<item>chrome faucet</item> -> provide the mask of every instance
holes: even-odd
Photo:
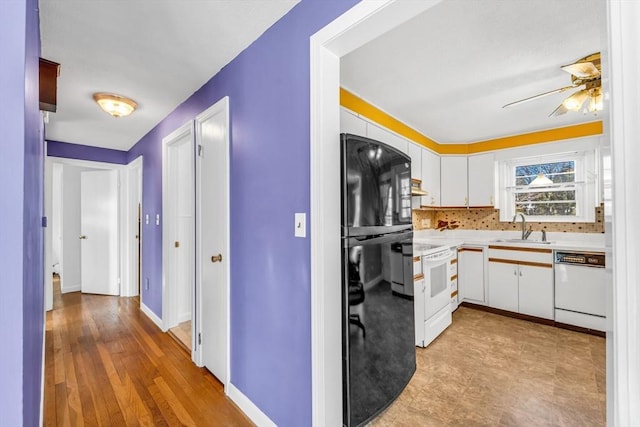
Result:
[[[519,215],[522,219],[522,233],[521,238],[522,240],[526,240],[532,232],[531,227],[527,231],[526,226],[526,219],[523,213],[516,213],[512,219],[512,223],[516,223],[517,218]]]

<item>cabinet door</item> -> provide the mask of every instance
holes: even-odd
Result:
[[[489,271],[489,306],[496,308],[514,312],[518,312],[519,297],[518,296],[518,264],[489,261],[488,265]]]
[[[494,206],[495,201],[494,192],[494,181],[495,177],[494,156],[493,152],[485,154],[468,156],[468,188],[469,206]]]
[[[422,147],[412,143],[408,143],[408,153],[411,159],[411,178],[422,180]]]
[[[408,153],[411,159],[411,177],[414,179],[422,180],[422,158],[421,154],[422,152],[422,148],[415,144],[408,142]],[[425,203],[423,199],[427,200],[427,198],[423,196],[412,196],[412,209],[420,209],[421,205]]]
[[[429,193],[428,195],[422,197],[422,204],[429,206],[440,206],[440,177],[441,173],[440,156],[426,149],[422,149],[422,189]]]
[[[459,301],[466,301],[485,304],[484,279],[484,256],[482,248],[461,247],[458,251],[458,289]]]
[[[467,181],[467,156],[448,156],[441,158],[441,206],[468,206]]]
[[[425,288],[424,275],[417,279],[419,280],[414,280],[414,310],[415,332],[415,345],[424,346],[425,326],[424,299],[425,297]]]
[[[520,313],[543,318],[550,319],[554,319],[554,306],[553,269],[551,263],[547,267],[543,267],[523,265],[519,265],[519,290],[518,297]]]
[[[367,137],[387,144],[399,150],[403,153],[408,154],[408,147],[409,143],[404,139],[389,131],[371,123],[367,123]]]
[[[366,136],[366,128],[367,122],[351,112],[341,108],[340,111],[340,133],[348,133],[361,136]]]

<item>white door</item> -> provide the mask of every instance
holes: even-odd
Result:
[[[81,236],[81,290],[85,293],[115,295],[119,294],[117,257],[118,249],[118,178],[116,170],[107,170],[103,171],[81,171]]]
[[[196,235],[198,240],[198,279],[200,319],[199,329],[201,345],[201,363],[225,385],[228,379],[227,364],[228,350],[227,346],[228,320],[229,247],[228,241],[229,225],[228,162],[229,150],[228,115],[228,98],[224,98],[196,118],[197,170],[197,185],[198,227]]]
[[[164,218],[163,238],[165,277],[165,289],[163,295],[163,315],[164,327],[168,329],[174,327],[183,322],[192,320],[193,295],[195,266],[194,205],[195,186],[194,177],[193,124],[189,122],[162,140],[165,147],[163,210]]]

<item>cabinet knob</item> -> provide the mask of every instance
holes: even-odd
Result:
[[[213,263],[218,262],[222,262],[222,256],[221,254],[217,254],[219,255],[213,256],[211,258],[211,262]]]
[[[523,276],[522,271],[519,272],[519,273],[520,278],[521,277]]]

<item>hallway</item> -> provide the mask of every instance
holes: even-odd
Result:
[[[83,425],[124,426],[146,425],[153,426],[251,426],[251,422],[225,395],[221,384],[206,370],[195,366],[186,352],[167,334],[163,333],[140,311],[138,298],[123,298],[75,293],[60,294],[58,286],[54,286],[54,309],[46,315],[44,426],[79,426]]]

